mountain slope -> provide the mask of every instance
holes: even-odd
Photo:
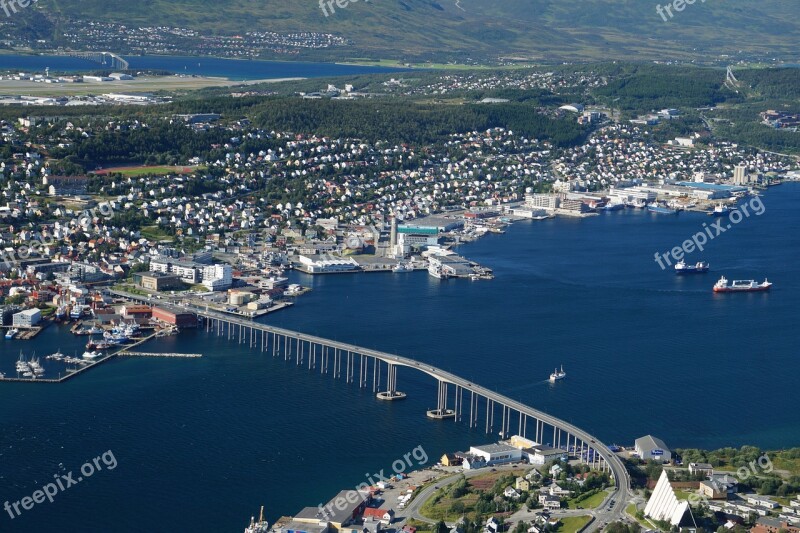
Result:
[[[129,25],[165,25],[198,29],[210,35],[222,35],[257,30],[281,32],[312,31],[333,33],[349,39],[352,45],[344,54],[362,53],[374,57],[405,59],[432,57],[463,60],[465,55],[481,59],[515,55],[524,58],[577,58],[596,59],[621,58],[674,59],[718,57],[743,50],[750,54],[773,55],[787,58],[796,55],[796,44],[800,39],[800,5],[794,0],[710,0],[689,5],[669,18],[660,16],[656,10],[658,0],[450,0],[349,0],[349,5],[340,9],[333,1],[326,17],[317,0],[138,0],[43,0],[38,4],[40,11],[55,20],[65,16],[82,19],[120,22]]]

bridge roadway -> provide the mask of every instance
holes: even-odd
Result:
[[[594,436],[567,422],[498,393],[431,365],[408,358],[372,349],[341,342],[261,323],[190,305],[183,306],[202,317],[250,329],[261,331],[286,338],[290,338],[322,346],[328,346],[339,350],[362,355],[393,365],[411,368],[427,374],[442,382],[448,383],[469,391],[524,415],[535,419],[579,439],[603,459],[612,473],[617,489],[613,499],[614,503],[607,512],[615,518],[624,517],[624,509],[630,497],[630,479],[626,467],[619,457]],[[118,291],[110,291],[118,296],[150,303],[160,303],[156,300]]]

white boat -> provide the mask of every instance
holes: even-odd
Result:
[[[392,268],[393,272],[399,273],[410,272],[414,271],[414,268],[412,264],[405,262],[400,262]]]
[[[563,379],[566,377],[566,373],[563,369],[563,365],[562,365],[560,370],[556,369],[555,369],[553,373],[550,374],[549,381],[552,382]]]
[[[10,340],[14,338],[19,332],[19,330],[15,328],[14,329],[10,329],[5,335],[5,339]]]
[[[60,352],[60,348],[58,351],[50,355],[46,356],[46,359],[51,360],[62,360],[65,358],[64,354]]]
[[[97,351],[87,351],[85,352],[84,352],[82,357],[85,359],[90,360],[94,360],[102,356],[102,353]]]
[[[449,278],[449,275],[443,271],[441,264],[431,262],[428,267],[428,271],[431,276],[438,279],[445,279]]]
[[[33,357],[28,364],[29,364],[30,369],[34,374],[39,375],[44,374],[44,369],[41,365],[36,357]]]
[[[25,360],[23,355],[20,351],[20,356],[18,361],[16,363],[16,371],[19,373],[28,372],[29,368],[28,364]]]

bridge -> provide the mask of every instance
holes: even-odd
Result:
[[[576,426],[429,364],[397,355],[256,322],[220,312],[187,305],[187,309],[201,317],[206,331],[233,340],[297,365],[353,383],[364,389],[371,388],[378,398],[384,400],[401,400],[407,396],[397,389],[397,367],[406,367],[431,376],[438,382],[437,408],[426,412],[429,418],[467,423],[471,429],[483,426],[486,434],[494,434],[496,414],[499,422],[500,436],[509,438],[513,427],[520,436],[542,443],[550,439],[553,447],[564,449],[591,467],[609,473],[615,482],[619,502],[613,504],[612,516],[623,516],[626,503],[630,496],[630,479],[626,467],[620,458],[594,436]],[[161,301],[148,297],[112,290],[113,295],[149,304],[163,305]]]
[[[74,57],[91,61],[103,65],[107,65],[115,70],[129,70],[129,62],[117,54],[112,52],[94,52],[62,51],[55,54],[65,56]]]

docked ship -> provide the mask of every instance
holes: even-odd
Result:
[[[262,505],[259,519],[257,522],[254,517],[252,517],[249,525],[244,531],[244,533],[266,533],[269,531],[269,527],[268,523],[264,518],[264,509]]]
[[[647,210],[652,213],[661,214],[677,214],[679,210],[672,208],[668,207],[658,204],[647,204]]]
[[[60,321],[65,319],[67,315],[66,306],[62,305],[60,305],[57,309],[56,313],[55,314],[55,319]]]
[[[19,330],[15,328],[11,329],[10,329],[6,332],[5,337],[6,340],[10,340],[14,338],[19,332]]]
[[[393,272],[398,273],[411,272],[415,270],[412,264],[407,262],[400,262],[392,268]]]
[[[431,262],[428,267],[428,271],[431,276],[438,279],[446,279],[450,276],[445,272],[444,272],[442,267],[440,263],[436,262],[437,263]]]
[[[563,369],[563,365],[562,365],[560,370],[556,369],[555,369],[553,373],[550,374],[549,380],[551,383],[565,378],[566,377],[566,373]]]
[[[717,217],[728,215],[732,210],[726,205],[722,204],[718,204],[710,214],[711,215]]]
[[[599,209],[606,212],[610,212],[624,209],[625,205],[626,204],[620,203],[616,203],[608,202],[606,205]]]
[[[766,279],[761,284],[753,280],[736,280],[729,284],[727,280],[723,275],[718,282],[714,285],[713,290],[715,293],[720,292],[751,292],[768,291],[773,284]]]
[[[687,265],[683,259],[674,266],[676,274],[684,274],[705,273],[709,271],[710,266],[708,262],[700,261],[693,265]]]

